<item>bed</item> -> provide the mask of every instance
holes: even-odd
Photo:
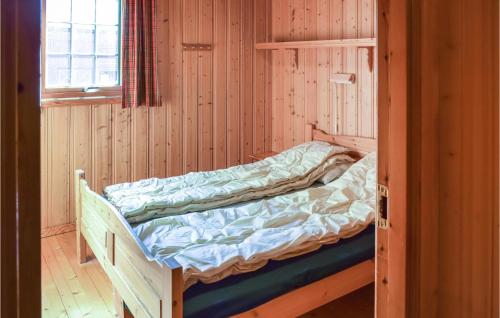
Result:
[[[97,259],[114,286],[117,313],[130,312],[135,318],[144,317],[205,317],[209,316],[258,317],[273,317],[277,311],[284,317],[292,317],[300,315],[369,284],[374,281],[374,229],[371,225],[361,233],[351,238],[342,240],[336,244],[322,246],[319,250],[289,259],[271,261],[257,271],[228,277],[218,282],[211,284],[198,283],[185,290],[182,266],[174,260],[160,263],[153,261],[146,254],[144,245],[133,232],[131,226],[113,204],[89,188],[83,171],[76,171],[75,179],[77,227],[77,252],[81,263],[86,263],[90,250]],[[317,129],[312,125],[307,125],[307,139],[326,142],[350,148],[352,156],[361,156],[376,149],[375,139],[329,135]]]

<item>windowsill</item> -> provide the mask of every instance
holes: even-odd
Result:
[[[41,102],[41,106],[44,108],[56,107],[71,106],[91,105],[112,104],[121,104],[122,100],[121,96],[94,96],[90,97],[73,97],[63,98],[42,98]]]
[[[117,86],[118,87],[108,87],[100,88],[92,92],[86,92],[79,88],[72,88],[50,89],[45,90],[42,94],[41,106],[44,107],[72,106],[83,105],[115,104],[121,104],[121,87]]]

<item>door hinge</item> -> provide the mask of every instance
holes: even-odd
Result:
[[[383,229],[388,229],[389,225],[389,214],[388,207],[389,195],[389,191],[387,187],[383,185],[377,184],[377,208],[376,223],[378,228]]]

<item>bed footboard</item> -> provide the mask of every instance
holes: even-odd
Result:
[[[83,171],[77,170],[75,174],[75,202],[77,221],[77,251],[81,263],[87,262],[87,247],[92,251],[111,281],[115,291],[127,306],[135,318],[145,317],[162,318],[182,318],[182,299],[184,286],[181,267],[171,268],[153,261],[149,261],[132,234],[128,225],[113,205],[89,188]]]

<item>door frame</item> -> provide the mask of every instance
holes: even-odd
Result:
[[[422,52],[418,32],[436,32],[433,24],[420,24],[421,9],[410,1],[378,0],[377,13],[378,19],[378,75],[387,78],[386,86],[379,79],[379,123],[389,123],[379,127],[379,168],[379,181],[388,185],[390,193],[390,228],[387,232],[378,231],[377,259],[386,256],[387,264],[379,263],[377,269],[377,304],[384,298],[392,305],[377,309],[378,317],[406,317],[411,307],[415,309],[414,291],[408,291],[409,287],[421,290],[436,288],[437,280],[432,278],[428,279],[428,286],[416,286],[417,282],[406,275],[413,268],[418,268],[420,276],[430,274],[415,261],[419,254],[415,248],[422,247],[422,242],[414,243],[414,238],[409,239],[423,224],[423,215],[415,219],[415,211],[426,211],[418,200],[422,197],[420,182],[430,182],[410,171],[428,171],[431,182],[436,176],[431,173],[439,168],[437,154],[424,158],[420,148],[408,147],[420,141],[421,127],[428,123],[431,129],[437,129],[436,123],[424,122],[419,107],[412,107],[420,101],[418,93],[421,83],[415,80],[421,75],[420,64],[421,53],[433,48],[426,47]],[[1,156],[0,186],[1,286],[0,308],[3,317],[39,317],[41,312],[40,263],[40,115],[39,100],[40,80],[39,76],[40,20],[41,9],[40,0],[1,0],[1,89],[0,120]],[[438,249],[426,247],[425,254],[432,259]],[[428,137],[427,147],[438,147],[437,142]],[[432,211],[437,208],[436,204],[427,207]],[[438,226],[434,221],[424,225]],[[435,264],[430,262],[431,269]]]
[[[444,313],[465,309],[464,315],[479,311],[486,317],[498,317],[499,306],[498,279],[498,210],[499,203],[498,180],[498,92],[499,10],[498,0],[484,0],[477,3],[447,0],[378,0],[377,13],[378,38],[379,182],[389,187],[389,228],[385,230],[377,229],[376,317],[439,317]],[[476,251],[481,258],[470,260],[469,268],[457,262],[458,271],[450,261],[444,266],[442,253],[451,254],[449,248],[452,244]],[[467,213],[473,213],[477,218],[472,231],[474,236],[461,235],[446,222],[451,218],[467,219]],[[485,177],[484,181],[488,186],[479,191],[474,191],[474,184],[468,179],[474,166],[474,172]],[[482,155],[468,156],[453,149],[479,144],[483,149]],[[468,294],[450,284],[450,277],[459,278],[467,282],[474,281]],[[457,12],[466,12],[467,28],[456,27]],[[453,176],[461,176],[459,192],[452,192],[457,181]],[[454,161],[462,160],[462,165],[448,165]],[[464,206],[450,205],[460,199]],[[480,262],[493,264],[486,266],[478,266]],[[460,69],[463,74],[458,74],[453,67]],[[461,120],[451,116],[465,116]],[[467,132],[461,135],[460,129]]]
[[[40,53],[40,27],[41,5],[40,0],[0,0],[1,20],[0,24],[1,52],[0,107],[1,166],[0,175],[0,234],[1,238],[0,315],[4,317],[41,317],[41,288],[40,221],[41,217],[40,206]]]
[[[377,42],[378,112],[378,183],[388,188],[388,208],[387,229],[377,228],[376,266],[376,305],[375,312],[377,318],[394,317],[405,317],[407,308],[407,273],[408,193],[409,141],[408,137],[409,87],[409,41],[410,34],[408,9],[411,2],[405,1],[377,0]]]

